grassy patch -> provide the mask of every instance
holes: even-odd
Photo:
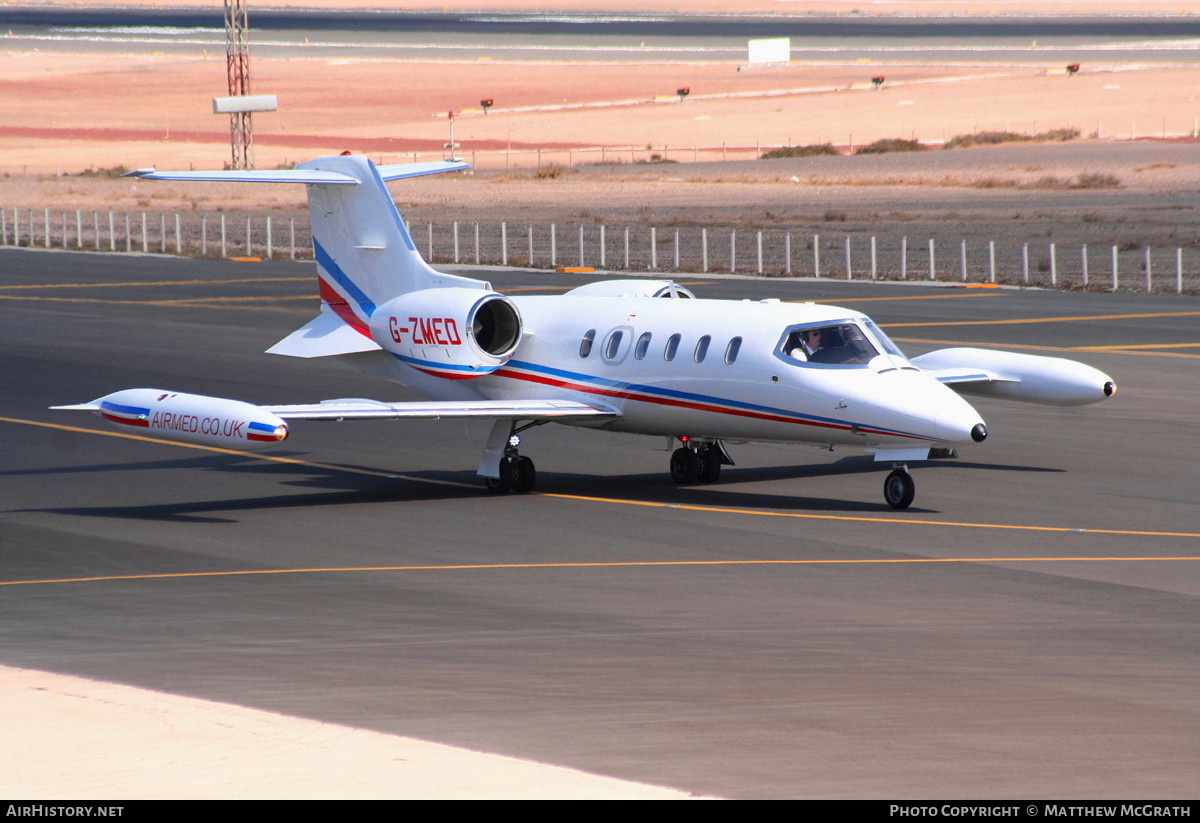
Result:
[[[812,144],[800,146],[790,146],[777,148],[762,154],[759,159],[775,159],[820,156],[837,156],[841,153],[830,143]]]
[[[98,168],[91,167],[74,175],[78,177],[103,178],[111,179],[120,177],[130,171],[124,164],[112,167],[96,169]]]
[[[913,152],[926,151],[927,147],[918,141],[894,138],[892,139],[882,139],[861,147],[855,153],[856,155],[892,153],[899,152]]]
[[[962,148],[981,145],[996,145],[1005,143],[1024,142],[1063,142],[1076,139],[1080,136],[1080,130],[1073,128],[1067,129],[1056,129],[1036,134],[1027,134],[1004,131],[987,131],[970,134],[957,135],[944,143],[943,149]]]

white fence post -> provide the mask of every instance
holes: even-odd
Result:
[[[929,252],[929,280],[936,280],[935,247],[935,242],[933,238],[930,238],[928,242]]]
[[[819,234],[813,234],[813,252],[814,266],[813,277],[820,277],[820,255]]]
[[[989,240],[989,283],[996,283],[995,248],[995,240]]]
[[[844,251],[845,261],[846,279],[851,281],[852,277],[851,241],[850,235],[846,234],[844,242]]]
[[[1088,264],[1088,257],[1087,244],[1081,244],[1081,264],[1082,284],[1085,289],[1087,288],[1089,279]]]
[[[1118,260],[1118,247],[1114,245],[1111,248],[1112,284],[1111,290],[1115,292],[1119,287]]]

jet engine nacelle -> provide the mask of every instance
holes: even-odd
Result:
[[[953,384],[955,389],[976,394],[1051,405],[1082,405],[1097,402],[1112,396],[1116,390],[1116,384],[1108,375],[1088,365],[1067,359],[971,348],[952,348],[932,352],[912,359],[912,363],[925,370],[954,369],[971,369],[984,371],[992,380]]]
[[[261,407],[235,400],[146,388],[121,390],[79,407],[95,411],[106,420],[123,428],[170,440],[246,451],[262,449],[276,444],[288,437],[288,427],[283,419]]]
[[[406,293],[385,303],[371,317],[371,335],[382,347],[410,365],[424,372],[449,379],[470,379],[488,374],[508,361],[520,342],[522,331],[521,318],[514,304],[501,294],[485,290],[462,288],[433,288]]]

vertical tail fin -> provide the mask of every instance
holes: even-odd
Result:
[[[314,246],[322,301],[348,324],[363,327],[378,306],[396,296],[421,289],[444,287],[491,288],[486,282],[440,273],[431,268],[422,258],[384,183],[388,181],[469,168],[464,162],[438,162],[377,166],[362,154],[323,157],[299,164],[292,170],[164,172],[144,168],[128,175],[151,179],[237,182],[305,183],[307,187]]]
[[[355,179],[356,185],[309,185],[308,195],[315,253],[324,298],[328,290],[342,296],[355,315],[364,320],[370,317],[377,306],[400,294],[423,289],[450,286],[489,288],[486,284],[437,272],[425,262],[384,184],[385,179],[397,179],[466,167],[462,164],[443,163],[377,167],[364,155],[345,155],[308,161],[297,166],[296,171],[327,171]]]

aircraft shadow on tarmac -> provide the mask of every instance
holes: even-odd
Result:
[[[287,487],[310,489],[308,493],[124,505],[79,506],[24,509],[18,511],[159,521],[237,523],[236,517],[219,517],[216,513],[369,503],[413,503],[437,500],[492,500],[472,471],[440,471],[398,472],[393,477],[355,473],[377,469],[266,462],[257,459],[223,455],[170,460],[0,472],[0,476],[37,475],[124,471],[189,470],[215,471],[235,476],[271,477]],[[540,474],[538,492],[594,498],[619,498],[659,504],[811,512],[888,512],[887,506],[877,501],[805,495],[806,486],[786,485],[777,493],[736,490],[737,484],[821,480],[827,489],[841,477],[881,473],[881,466],[859,455],[829,464],[767,467],[725,468],[717,484],[678,487],[663,472],[610,476],[545,472]],[[919,471],[972,469],[1011,472],[1060,472],[1064,470],[1032,466],[956,462],[922,464]],[[909,512],[937,513],[935,509],[912,507]]]

